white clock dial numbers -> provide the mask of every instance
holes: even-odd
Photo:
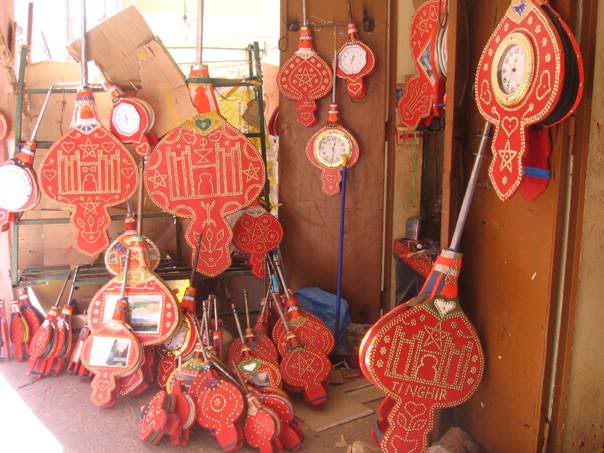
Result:
[[[520,87],[526,71],[526,55],[523,49],[517,45],[511,45],[504,53],[500,61],[498,70],[500,87],[505,94],[514,94]]]
[[[363,47],[357,44],[351,44],[343,48],[338,55],[338,68],[345,73],[350,75],[359,73],[367,64],[367,52]]]
[[[133,135],[140,129],[141,118],[139,113],[132,104],[121,102],[113,109],[112,116],[112,123],[119,133],[129,136]]]
[[[344,166],[352,154],[352,146],[350,140],[344,135],[336,133],[331,133],[321,137],[319,137],[315,145],[315,157],[320,163],[326,167],[333,168]]]
[[[524,100],[532,84],[535,67],[535,55],[533,45],[530,39],[524,33],[516,32],[505,37],[499,44],[495,52],[491,74],[491,81],[495,96],[501,104],[507,106],[516,105]]]

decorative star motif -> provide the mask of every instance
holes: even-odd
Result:
[[[91,158],[95,158],[96,156],[96,145],[92,144],[89,137],[88,139],[87,137],[85,145],[84,143],[82,146],[81,144],[79,148],[83,151],[82,158],[82,159]]]
[[[513,173],[513,162],[519,152],[510,149],[510,144],[508,140],[503,150],[499,150],[497,151],[501,159],[501,161],[499,170],[501,171],[506,170]]]
[[[157,169],[154,174],[149,180],[153,185],[155,190],[159,187],[166,187],[166,183],[167,175],[162,175]]]
[[[300,87],[312,87],[315,79],[315,75],[312,73],[306,68],[305,68],[299,71],[300,72],[294,76],[297,80]]]
[[[297,354],[297,363],[296,363],[298,371],[299,371],[300,375],[304,375],[304,373],[313,371],[312,370],[312,361],[310,360],[303,360],[301,356],[301,354]]]
[[[425,326],[424,330],[427,335],[424,345],[426,347],[433,345],[440,351],[443,347],[443,342],[448,336],[448,334],[440,329],[440,327],[435,327]]]
[[[86,201],[82,203],[80,203],[80,205],[84,210],[84,215],[88,216],[92,216],[96,215],[96,209],[101,204],[98,202],[93,202],[91,197],[88,197]]]
[[[258,179],[258,175],[260,170],[260,166],[255,166],[251,165],[246,169],[241,172],[246,175],[246,182],[249,182],[250,180],[254,180]]]

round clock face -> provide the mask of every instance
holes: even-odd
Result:
[[[10,211],[18,211],[28,203],[33,191],[33,187],[31,179],[26,170],[12,164],[9,164],[0,166],[0,208]]]
[[[344,73],[352,75],[358,73],[366,66],[367,60],[367,54],[364,48],[357,44],[352,44],[343,48],[338,57],[338,66]]]
[[[317,138],[313,146],[313,152],[315,157],[320,164],[329,168],[338,168],[346,165],[352,154],[352,143],[349,137],[341,131],[337,130],[327,130],[320,134]]]
[[[124,135],[130,136],[135,134],[139,129],[141,120],[139,112],[136,109],[132,104],[121,102],[112,110],[112,123],[118,132]]]
[[[526,95],[530,87],[533,78],[534,64],[534,53],[532,45],[528,37],[521,33],[513,33],[505,38],[499,45],[495,54],[493,62],[492,77],[493,88],[497,99],[501,104],[508,106],[520,103]]]

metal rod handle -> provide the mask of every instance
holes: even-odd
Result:
[[[491,127],[491,123],[487,121],[484,126],[477,154],[475,158],[472,170],[464,196],[450,245],[450,249],[454,251],[458,251],[460,244],[463,232],[468,216],[470,207],[476,187],[482,162],[485,156],[485,150],[490,137]]]
[[[87,31],[86,18],[86,0],[81,0],[81,34],[80,49],[81,71],[81,83],[82,87],[88,87],[88,72],[87,49],[87,42],[86,35]]]
[[[234,303],[231,306],[236,325],[237,330],[242,344],[245,344],[244,336],[243,333],[239,319],[237,313],[236,307]]]
[[[31,133],[29,141],[32,142],[34,141],[41,123],[43,117],[51,95],[55,86],[53,83],[49,88],[47,92],[39,113],[34,126]]]
[[[61,300],[67,285],[71,278],[71,269],[64,282],[54,305],[56,307],[58,306]]]

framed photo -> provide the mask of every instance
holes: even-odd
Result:
[[[117,367],[127,367],[131,344],[131,339],[112,337],[98,337],[93,337],[90,355],[90,365],[94,366]]]
[[[163,299],[162,294],[141,294],[137,295],[128,296],[128,300],[130,309],[129,319],[129,323],[135,333],[150,333],[159,332],[159,327],[161,318]],[[116,294],[108,294],[105,298],[105,304],[103,322],[109,321],[112,317],[115,307],[120,296]]]

